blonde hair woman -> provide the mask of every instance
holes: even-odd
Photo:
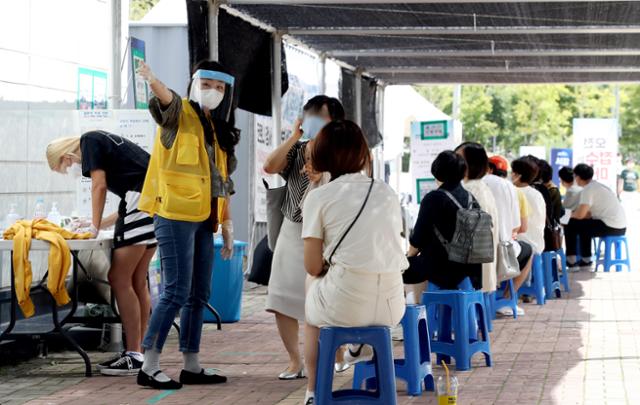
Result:
[[[147,272],[150,261],[156,249],[156,243],[152,219],[147,215],[137,210],[138,201],[146,173],[149,160],[149,154],[132,142],[117,135],[102,131],[92,131],[77,137],[60,138],[50,143],[46,150],[48,163],[52,171],[77,177],[91,177],[92,219],[88,230],[95,238],[99,229],[109,227],[115,224],[114,249],[109,276],[109,280],[117,301],[126,337],[126,351],[117,357],[98,366],[102,374],[116,376],[137,374],[142,365],[141,342],[145,332],[150,312],[150,299],[147,283]],[[118,213],[103,219],[107,190],[121,197]]]

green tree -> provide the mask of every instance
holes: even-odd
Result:
[[[430,85],[428,86],[416,86],[416,90],[427,100],[446,114],[452,115],[453,96],[454,86],[440,85]]]
[[[463,86],[462,90],[460,114],[463,127],[463,136],[465,140],[472,140],[490,148],[494,136],[497,136],[498,125],[494,120],[496,115],[492,115],[493,107],[493,101],[491,96],[487,90],[487,86],[477,86]]]
[[[621,118],[620,116],[621,126],[620,149],[624,157],[631,158],[640,159],[640,85],[629,85],[621,88]]]

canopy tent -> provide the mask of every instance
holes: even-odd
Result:
[[[263,23],[279,34],[291,36],[328,57],[339,60],[389,84],[442,83],[614,82],[640,80],[640,3],[632,1],[527,1],[500,0],[490,2],[471,0],[464,2],[449,0],[406,1],[318,0],[297,1],[289,0],[228,0],[224,7]]]

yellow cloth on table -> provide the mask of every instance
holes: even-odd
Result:
[[[30,298],[30,290],[33,276],[29,255],[32,239],[42,240],[52,244],[49,251],[47,288],[50,292],[59,306],[67,304],[70,300],[65,284],[65,280],[71,264],[71,255],[66,239],[91,239],[91,233],[76,234],[59,227],[43,219],[27,220],[18,221],[4,232],[4,239],[13,241],[13,265],[15,284],[15,290],[19,306],[26,318],[33,316],[35,312],[34,304]]]

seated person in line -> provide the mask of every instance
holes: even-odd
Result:
[[[532,254],[541,254],[545,247],[544,232],[546,220],[546,205],[542,194],[531,185],[538,175],[538,167],[534,160],[527,157],[522,157],[512,162],[512,179],[513,183],[524,198],[520,203],[521,215],[528,214],[522,221],[522,225],[517,236],[518,241],[527,243],[532,248]],[[519,276],[514,279],[514,287],[517,292],[523,283],[528,279],[530,267]],[[521,308],[518,308],[518,313],[523,312]]]
[[[435,231],[436,227],[446,240],[451,240],[455,230],[458,207],[442,190],[449,191],[458,202],[467,204],[470,193],[461,185],[467,168],[464,158],[452,151],[444,151],[439,154],[432,164],[431,171],[436,180],[439,188],[428,193],[421,202],[419,214],[410,239],[411,246],[409,253],[410,268],[402,274],[405,284],[417,284],[427,281],[434,284],[443,289],[458,289],[459,284],[468,276],[475,289],[482,289],[482,265],[457,263],[449,260],[447,252],[436,235]]]
[[[359,327],[378,325],[393,327],[399,323],[405,311],[404,291],[401,272],[408,267],[401,238],[402,221],[399,201],[394,191],[382,181],[374,181],[362,172],[370,167],[369,149],[361,129],[352,121],[335,121],[327,124],[316,138],[311,155],[313,170],[318,173],[329,172],[332,180],[327,184],[309,192],[304,203],[302,235],[304,242],[304,264],[308,274],[306,299],[305,358],[308,381],[304,404],[312,404],[316,380],[319,328],[328,326]],[[361,346],[348,352],[344,358],[352,363],[370,359],[373,355],[371,347]]]
[[[532,262],[532,248],[527,242],[515,240],[518,234],[527,230],[528,207],[525,196],[516,189],[512,183],[506,180],[509,164],[504,157],[495,155],[489,158],[489,174],[482,179],[487,184],[494,195],[499,219],[499,233],[500,241],[512,241],[522,274],[513,281],[519,286],[526,280],[530,271]],[[502,308],[497,308],[497,313],[506,316],[513,316],[513,309],[507,306]],[[509,297],[510,293],[506,289],[504,297]],[[519,307],[519,314],[524,315],[524,311]]]
[[[531,155],[523,157],[532,161],[536,166],[538,171],[536,177],[532,183],[530,183],[531,187],[537,190],[543,197],[545,204],[545,217],[544,238],[545,244],[544,251],[552,251],[556,250],[553,244],[552,234],[551,229],[558,223],[561,216],[562,207],[560,199],[557,201],[555,206],[552,196],[552,190],[549,189],[543,180],[543,176],[547,175],[551,176],[552,170],[551,166],[544,160]]]
[[[569,167],[562,167],[558,173],[561,181],[561,185],[565,188],[565,195],[563,201],[563,205],[566,210],[574,211],[578,208],[580,200],[580,195],[582,188],[575,183],[573,169]]]
[[[572,214],[571,219],[565,228],[565,238],[567,250],[567,265],[573,270],[589,270],[591,266],[592,244],[591,240],[593,237],[625,235],[627,226],[625,213],[623,208],[613,191],[601,183],[593,180],[594,173],[593,168],[585,164],[578,164],[574,169],[574,173],[577,184],[583,188],[578,208]],[[580,237],[580,251],[582,259],[577,263],[576,254],[577,237]]]
[[[155,252],[157,243],[152,218],[137,209],[150,158],[149,154],[136,144],[118,135],[102,131],[91,131],[80,136],[56,139],[47,146],[46,153],[49,166],[53,171],[77,177],[91,178],[92,219],[89,231],[95,238],[99,230],[115,225],[114,246],[108,278],[117,302],[126,338],[124,352],[113,358],[98,365],[101,374],[112,376],[129,376],[138,374],[144,360],[141,345],[151,313],[151,304],[147,281],[147,275],[149,264]],[[108,190],[121,198],[118,214],[103,218]]]
[[[486,175],[488,171],[488,157],[483,146],[474,142],[466,142],[456,147],[455,152],[462,156],[465,160],[467,168],[463,184],[463,187],[472,194],[479,204],[481,209],[486,212],[491,216],[493,224],[493,243],[494,251],[497,255],[497,246],[499,239],[500,218],[497,211],[498,207],[494,196],[487,184],[482,180]],[[496,290],[497,283],[496,260],[490,263],[484,263],[482,266],[482,292],[492,292]]]
[[[558,186],[554,184],[552,180],[553,174],[553,169],[547,161],[541,160],[539,163],[540,174],[539,175],[540,180],[549,192],[551,200],[552,212],[550,216],[557,224],[564,213],[564,208],[562,204],[562,197]]]

